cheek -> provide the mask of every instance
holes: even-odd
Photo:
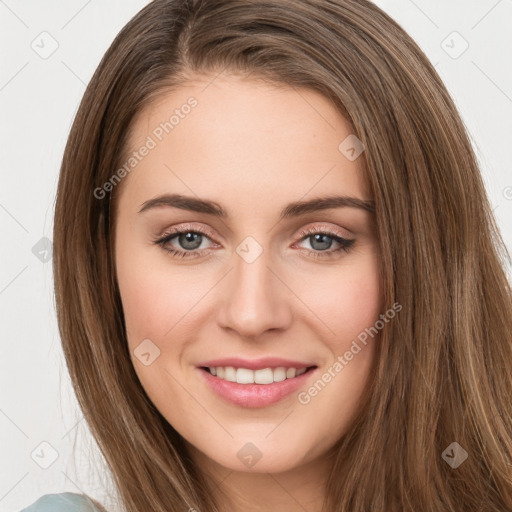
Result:
[[[367,328],[373,325],[378,318],[381,308],[380,284],[376,268],[372,265],[366,268],[354,269],[351,276],[347,278],[339,288],[331,287],[331,295],[335,295],[335,300],[331,301],[330,305],[333,321],[333,328],[340,340],[349,341],[356,337]]]
[[[368,383],[382,324],[379,320],[382,312],[381,284],[377,257],[372,255],[360,260],[358,265],[336,269],[336,276],[325,276],[314,280],[315,288],[311,287],[311,279],[306,283],[310,289],[309,297],[311,308],[317,314],[316,333],[322,332],[322,342],[330,349],[331,357],[320,370],[316,380],[299,394],[298,401],[304,407],[303,414],[309,413],[309,418],[324,418],[332,428],[332,432],[326,433],[325,439],[319,440],[320,444],[327,444],[344,433],[358,411],[362,395]],[[303,297],[307,290],[303,289]]]
[[[169,297],[163,297],[163,284],[156,279],[155,270],[150,267],[141,272],[140,267],[136,262],[132,267],[132,271],[128,270],[130,266],[130,262],[126,260],[118,267],[118,279],[124,314],[126,327],[130,344],[133,345],[137,341],[146,338],[152,339],[161,336],[164,326],[167,308],[172,307],[169,303]]]
[[[192,308],[194,300],[200,291],[194,282],[186,278],[186,274],[178,268],[170,266],[164,257],[155,258],[156,251],[161,249],[150,247],[145,244],[129,243],[131,233],[124,233],[120,228],[116,254],[117,278],[120,291],[129,343],[132,348],[146,338],[153,339],[159,344],[177,321],[182,317]]]
[[[316,331],[322,334],[322,341],[330,346],[333,352],[337,353],[344,352],[353,340],[367,328],[374,325],[380,314],[383,303],[377,255],[371,253],[357,260],[357,264],[341,265],[329,273],[319,273],[306,279],[301,279],[302,285],[298,290],[297,294],[304,298],[316,321]]]

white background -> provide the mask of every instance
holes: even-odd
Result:
[[[1,320],[1,367],[0,426],[1,430],[0,511],[18,512],[43,494],[63,491],[84,492],[107,503],[104,470],[75,401],[63,359],[55,318],[52,287],[51,251],[44,263],[44,250],[33,252],[44,236],[51,240],[54,200],[60,163],[68,132],[85,87],[102,56],[119,30],[148,1],[142,0],[69,0],[35,1],[0,0],[0,104],[1,108],[0,159],[1,164],[0,217],[2,240],[0,284]],[[496,216],[507,246],[512,248],[512,69],[510,65],[512,54],[512,1],[508,0],[377,0],[377,4],[397,20],[418,43],[435,66],[453,96],[473,141]],[[41,37],[45,37],[45,49],[51,48],[51,38],[58,42],[58,49],[45,60],[31,47],[41,43]],[[51,462],[54,449],[58,457],[46,470],[38,465]],[[459,56],[453,59],[464,47],[464,39],[470,46]]]

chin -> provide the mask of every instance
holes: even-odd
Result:
[[[281,437],[277,437],[273,440],[267,437],[271,429],[265,428],[265,432],[260,435],[240,435],[228,440],[221,442],[212,439],[211,443],[215,445],[215,450],[210,446],[200,447],[187,443],[194,455],[202,460],[206,457],[215,463],[231,471],[254,473],[280,473],[292,470],[310,462],[322,454],[321,448],[317,442],[314,446],[308,446],[312,441],[310,436],[307,440],[307,444],[299,440],[293,443],[287,442]]]

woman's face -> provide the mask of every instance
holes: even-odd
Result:
[[[168,94],[142,112],[135,120],[129,141],[130,155],[119,190],[115,244],[117,273],[133,365],[148,396],[171,425],[181,434],[198,458],[238,471],[281,472],[320,459],[350,426],[367,385],[378,335],[373,338],[364,330],[374,325],[381,312],[377,243],[373,215],[365,207],[372,198],[364,178],[364,156],[350,125],[324,96],[309,90],[275,86],[230,75],[215,78],[212,74]]]

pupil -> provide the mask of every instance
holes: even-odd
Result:
[[[197,233],[190,232],[179,235],[179,241],[180,245],[185,249],[190,250],[197,249],[201,244],[201,239],[202,235]]]
[[[328,249],[330,248],[332,244],[332,240],[328,235],[322,234],[314,234],[316,235],[312,235],[311,244],[312,248],[317,250]]]

